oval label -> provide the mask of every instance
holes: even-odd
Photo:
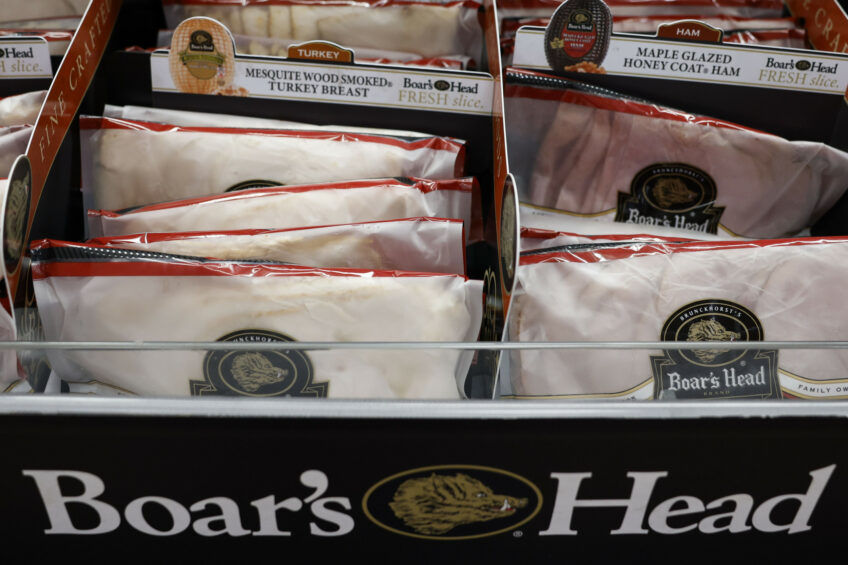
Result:
[[[525,524],[538,514],[542,505],[542,495],[538,487],[524,477],[508,471],[489,467],[472,465],[439,465],[408,470],[388,477],[372,486],[363,497],[362,508],[368,518],[380,527],[397,534],[421,539],[442,540],[472,539],[496,535],[513,530]]]
[[[328,393],[328,382],[313,382],[314,370],[312,362],[305,351],[281,348],[271,350],[219,350],[209,351],[204,358],[203,369],[204,380],[191,381],[191,395],[220,395],[262,397],[297,396],[302,397],[326,397]],[[240,343],[253,343],[294,342],[292,338],[280,333],[266,330],[248,329],[233,332],[222,337],[217,341]]]

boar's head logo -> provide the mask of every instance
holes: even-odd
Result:
[[[682,179],[673,177],[664,177],[657,180],[653,188],[653,196],[662,209],[669,209],[687,204],[694,203],[700,195],[686,186],[686,184]]]
[[[699,342],[702,341],[733,341],[738,340],[742,337],[740,333],[727,330],[722,324],[713,318],[709,319],[701,320],[694,323],[690,326],[687,336],[687,341]],[[720,355],[728,352],[728,349],[701,349],[692,351],[699,360],[705,363],[712,363]]]

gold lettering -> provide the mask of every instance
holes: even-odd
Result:
[[[827,15],[825,10],[822,8],[820,8],[815,12],[814,21],[817,27],[823,27],[824,23],[824,19]]]
[[[832,19],[828,18],[822,31],[824,35],[829,41],[830,37],[830,33],[833,28],[833,23]]]

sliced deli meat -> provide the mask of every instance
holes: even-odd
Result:
[[[848,297],[842,290],[848,263],[848,238],[635,244],[630,246],[574,251],[551,250],[522,255],[517,274],[518,287],[512,299],[508,323],[511,340],[524,342],[743,341],[843,341],[848,339]],[[520,350],[511,355],[511,381],[515,395],[535,396],[650,398],[774,398],[783,396],[844,397],[844,379],[848,366],[848,353],[840,349],[729,349],[719,344],[705,349],[652,351],[642,349],[584,350]]]
[[[538,80],[545,75],[510,69],[505,104],[510,163],[523,191],[519,198],[529,203],[595,219],[635,224],[648,232],[651,226],[680,228],[698,232],[753,238],[794,236],[817,221],[842,195],[848,186],[848,154],[821,143],[788,140],[738,125],[608,94],[596,94],[582,89],[579,83],[551,77],[554,88],[533,87],[520,82]]]
[[[111,247],[231,260],[240,259],[267,260],[319,267],[417,271],[442,273],[465,274],[463,221],[454,219],[422,218],[407,219],[280,230],[253,230],[143,234],[94,239],[88,243]]]
[[[33,247],[33,278],[46,339],[69,341],[225,341],[241,345],[243,349],[196,351],[120,351],[52,352],[49,356],[54,371],[65,381],[96,383],[140,395],[230,395],[260,397],[295,396],[346,398],[456,398],[471,359],[454,350],[325,349],[314,351],[277,348],[270,350],[244,348],[246,343],[307,342],[343,342],[470,341],[476,339],[482,313],[482,283],[461,276],[393,271],[326,269],[256,262],[197,261],[175,256],[43,240]]]
[[[407,138],[323,131],[183,127],[140,121],[85,117],[80,120],[83,160],[83,189],[89,196],[89,207],[117,209],[172,200],[218,194],[251,186],[273,186],[392,176],[446,179],[461,175],[464,167],[464,142],[446,137]]]
[[[215,196],[147,206],[120,212],[93,210],[88,211],[90,233],[95,236],[110,236],[154,232],[208,231],[246,229],[278,229],[388,220],[423,216],[460,219],[472,230],[472,200],[476,182],[472,177],[440,181],[413,179],[379,179],[297,186],[248,189]]]

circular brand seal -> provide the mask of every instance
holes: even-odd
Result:
[[[795,65],[796,69],[801,71],[805,71],[809,70],[812,66],[810,62],[806,60],[798,60]]]
[[[546,58],[552,70],[559,72],[578,63],[585,62],[600,65],[603,61],[609,45],[612,28],[612,18],[609,8],[600,0],[568,0],[560,5],[552,16],[545,33],[544,44]]]
[[[448,81],[444,80],[438,80],[434,82],[434,86],[437,90],[442,91],[448,90],[450,88],[450,84]]]
[[[643,169],[636,174],[632,182],[636,193],[640,193],[646,202],[656,209],[664,212],[677,213],[686,212],[700,208],[715,201],[716,195],[715,182],[707,173],[691,165],[680,163],[664,163],[652,165]]]
[[[15,162],[8,180],[3,219],[3,250],[5,266],[7,273],[13,273],[17,268],[24,252],[27,226],[30,210],[30,204],[32,188],[32,172],[29,160],[25,155],[20,155]]]
[[[327,383],[312,383],[314,374],[312,362],[305,352],[298,350],[276,349],[272,350],[255,350],[211,351],[206,354],[203,366],[204,381],[192,381],[192,394],[198,395],[211,394],[259,397],[288,396],[327,396]],[[233,332],[222,337],[217,341],[245,343],[293,342],[292,338],[280,333],[264,330],[249,329]]]
[[[537,515],[542,505],[542,495],[538,487],[525,478],[511,472],[489,467],[470,465],[440,465],[409,470],[388,477],[372,486],[363,497],[362,507],[367,517],[378,526],[394,533],[415,538],[434,540],[457,540],[478,538],[496,535],[518,528]]]
[[[660,339],[664,341],[683,342],[724,341],[761,341],[765,338],[762,325],[752,311],[743,306],[733,302],[717,299],[706,299],[691,303],[679,309],[668,318],[662,329]],[[668,355],[678,362],[685,361],[695,365],[707,367],[719,367],[736,362],[748,354],[748,350],[726,349],[718,346],[708,349],[686,350],[669,350]]]

